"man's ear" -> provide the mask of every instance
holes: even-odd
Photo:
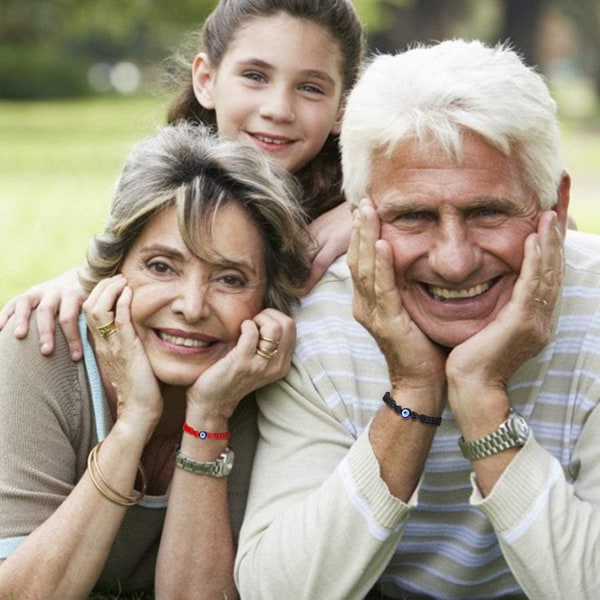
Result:
[[[577,228],[573,219],[569,216],[568,211],[570,196],[571,179],[568,173],[565,171],[562,175],[558,186],[557,195],[557,200],[555,204],[552,208],[557,214],[557,222],[564,238],[565,235],[568,228],[573,229]]]
[[[192,67],[192,75],[194,94],[199,103],[206,109],[210,110],[215,108],[214,102],[212,98],[212,87],[215,73],[211,66],[208,56],[204,53],[198,53],[194,59]]]

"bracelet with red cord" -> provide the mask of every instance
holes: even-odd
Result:
[[[218,432],[216,433],[204,431],[199,431],[195,429],[186,423],[183,423],[183,431],[191,435],[200,439],[229,439],[231,436],[230,432]]]

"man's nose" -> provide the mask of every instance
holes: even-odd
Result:
[[[467,226],[462,223],[450,223],[439,226],[429,253],[429,265],[443,279],[452,283],[459,283],[467,279],[479,265],[481,253],[477,243],[471,237]]]

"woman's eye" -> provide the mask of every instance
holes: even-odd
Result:
[[[148,269],[153,272],[157,274],[165,274],[171,272],[171,268],[166,262],[160,261],[153,261],[148,264]]]
[[[246,282],[241,276],[237,275],[233,275],[222,275],[219,279],[222,283],[228,287],[237,288],[241,288],[245,286]]]

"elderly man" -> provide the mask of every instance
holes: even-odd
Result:
[[[235,572],[242,596],[249,599],[472,598],[596,598],[600,585],[600,238],[566,230],[570,180],[561,162],[556,107],[542,78],[509,49],[458,40],[373,59],[349,99],[342,134],[345,189],[354,209],[354,229],[347,259],[338,260],[297,311],[298,336],[293,368],[286,378],[259,395],[261,435]]]

